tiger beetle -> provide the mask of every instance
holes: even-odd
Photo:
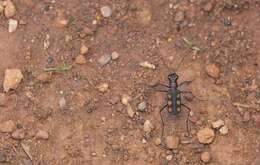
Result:
[[[174,71],[168,75],[168,85],[160,83],[158,83],[154,85],[150,86],[153,88],[160,86],[165,88],[167,88],[163,90],[161,89],[154,90],[157,92],[162,92],[167,94],[167,102],[160,110],[160,115],[162,124],[162,128],[161,139],[163,138],[164,132],[164,126],[165,128],[164,121],[162,116],[162,112],[166,109],[170,115],[177,116],[181,111],[183,106],[188,112],[188,114],[186,120],[186,127],[189,137],[190,135],[190,128],[189,121],[191,110],[189,107],[182,103],[181,98],[182,94],[191,94],[192,97],[197,98],[189,91],[183,91],[179,89],[179,88],[185,84],[189,84],[193,81],[185,81],[179,84],[178,83],[178,79],[179,77],[176,72],[177,71]],[[176,68],[176,70],[179,68],[184,59],[186,55],[185,54],[179,63],[179,64]],[[169,71],[170,69],[166,66],[168,65],[165,65],[168,69]],[[165,64],[164,61],[162,62]]]
[[[162,123],[163,129],[162,128],[161,139],[162,139],[164,132],[164,123],[162,115],[163,110],[167,110],[170,115],[176,116],[181,112],[182,108],[183,107],[187,109],[188,111],[188,115],[186,119],[186,128],[189,135],[190,135],[190,130],[189,121],[191,109],[187,106],[181,102],[181,94],[188,93],[192,94],[192,92],[188,91],[183,91],[178,88],[184,85],[184,84],[188,84],[192,82],[190,81],[185,81],[179,84],[178,83],[177,81],[179,77],[175,72],[168,75],[169,84],[167,85],[159,83],[156,84],[152,86],[154,88],[158,86],[166,87],[168,89],[162,90],[155,90],[156,92],[160,92],[167,93],[167,102],[160,110],[160,115]]]

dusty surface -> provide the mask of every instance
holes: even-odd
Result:
[[[203,164],[201,157],[202,152],[210,152],[209,165],[260,165],[260,108],[260,63],[260,0],[192,0],[113,0],[65,0],[61,1],[45,0],[12,0],[17,10],[12,18],[20,23],[14,33],[8,33],[8,20],[2,12],[0,16],[0,84],[4,83],[5,69],[20,69],[23,74],[23,79],[16,89],[0,95],[0,129],[8,129],[8,132],[0,132],[0,165],[27,165],[34,164],[45,165],[108,165],[113,164],[124,165],[148,165],[183,164],[198,165]],[[185,80],[193,80],[191,84],[184,87],[199,98],[188,101],[184,99],[183,103],[192,108],[191,127],[191,137],[187,137],[185,121],[187,113],[184,109],[177,117],[171,116],[165,112],[163,115],[166,125],[164,137],[173,135],[180,139],[177,149],[167,150],[157,145],[162,131],[159,112],[164,102],[164,95],[147,90],[149,85],[159,82],[167,82],[167,75],[175,69],[184,55],[184,59],[177,71],[180,83]],[[229,132],[224,136],[216,129],[211,144],[202,144],[198,141],[197,132],[206,127],[210,129],[212,122],[222,119]],[[46,69],[65,65],[69,66],[61,74],[54,71],[46,73]],[[149,132],[144,132],[143,125],[147,119],[153,126]],[[107,5],[112,9],[112,13],[105,13],[104,18],[100,9]],[[126,105],[121,103],[121,98],[126,95],[131,99]],[[145,110],[139,111],[137,105],[145,101]],[[138,65],[144,61],[150,62],[148,68]],[[16,127],[4,125],[11,122],[15,123]],[[83,44],[89,49],[81,50]],[[2,84],[0,92],[4,92]]]

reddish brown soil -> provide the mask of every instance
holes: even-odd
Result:
[[[113,164],[124,165],[147,165],[184,164],[197,165],[204,164],[200,159],[201,152],[209,151],[211,155],[210,165],[260,165],[260,135],[259,128],[254,121],[254,117],[259,115],[260,86],[260,4],[259,0],[209,0],[137,0],[65,0],[61,1],[41,0],[12,0],[18,9],[14,18],[24,23],[13,34],[8,33],[8,20],[1,13],[0,20],[0,84],[3,84],[5,68],[16,68],[21,69],[24,75],[24,79],[17,89],[6,93],[7,101],[4,107],[0,107],[0,122],[11,120],[24,129],[26,133],[24,140],[15,140],[7,133],[0,133],[0,153],[6,157],[6,161],[0,164],[7,165],[35,164],[40,165],[108,165]],[[159,111],[164,102],[164,95],[146,90],[148,86],[158,82],[167,82],[167,76],[178,64],[183,55],[187,55],[177,72],[180,77],[179,81],[194,80],[187,88],[200,98],[206,98],[206,101],[196,100],[183,102],[191,108],[194,114],[191,124],[192,132],[192,138],[186,138],[185,119],[186,115],[185,111],[175,118],[164,114],[166,125],[166,131],[165,136],[173,134],[180,137],[181,141],[188,140],[190,144],[180,144],[179,149],[175,151],[169,151],[155,145],[154,140],[160,136],[161,130]],[[229,129],[229,133],[225,135],[215,132],[214,142],[208,145],[203,145],[198,142],[196,135],[197,131],[219,119],[224,120]],[[71,69],[63,73],[53,73],[50,83],[43,83],[36,81],[36,77],[44,72],[44,68],[59,66],[64,64],[73,65]],[[131,101],[131,105],[138,114],[133,118],[129,118],[125,107],[120,101],[122,95],[128,95],[132,98],[141,95],[136,99]],[[215,62],[221,69],[220,77],[216,79],[210,78],[205,71],[206,64]],[[77,65],[74,61],[83,43],[90,49],[86,55],[87,63],[83,65]],[[98,60],[103,54],[111,54],[114,50],[120,54],[119,59],[110,61],[106,66],[100,67]],[[100,8],[106,4],[113,8],[112,17],[106,18],[101,17]],[[150,136],[145,136],[143,129],[143,123],[148,119],[155,127]],[[38,129],[47,131],[50,136],[48,140],[38,140],[33,136]],[[184,45],[183,36],[202,50],[197,53]],[[137,104],[144,101],[148,104],[147,112],[137,112]],[[140,67],[139,62],[148,61],[156,66],[155,70]],[[102,83],[109,83],[109,90],[102,94],[96,87]],[[180,23],[176,22],[176,13],[184,10],[185,16]],[[60,97],[66,97],[66,109],[61,110],[59,106]],[[24,144],[30,148],[31,162],[20,145]],[[46,35],[50,35],[50,46],[45,50],[43,46]],[[213,7],[207,11],[203,9],[208,1]],[[253,106],[251,108],[237,107],[234,103]],[[70,21],[65,27],[59,23],[62,19]],[[249,112],[249,121],[243,121],[245,112]],[[166,155],[174,155],[171,161],[166,160]],[[87,27],[91,31],[88,35],[84,31]],[[98,18],[97,25],[91,23]],[[144,138],[147,142],[142,144]],[[2,93],[4,88],[0,87]]]

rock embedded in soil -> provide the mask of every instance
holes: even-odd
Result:
[[[200,143],[205,144],[209,144],[213,142],[215,134],[213,130],[209,128],[204,128],[200,130],[199,130],[197,134],[197,137]]]
[[[84,55],[85,54],[88,52],[89,48],[87,46],[83,45],[82,45],[80,49],[80,54]]]
[[[130,104],[128,104],[127,107],[127,113],[130,118],[133,118],[135,114],[135,113],[132,108]]]
[[[75,63],[81,65],[86,64],[87,60],[86,62],[86,59],[84,55],[78,55],[75,59]]]
[[[14,131],[16,128],[16,126],[14,122],[10,120],[8,121],[6,121],[0,124],[0,132],[6,133],[10,133]]]
[[[206,68],[206,72],[210,77],[215,78],[216,78],[216,79],[220,77],[220,69],[218,65],[214,63],[211,63],[207,65]]]
[[[5,106],[7,102],[7,99],[5,94],[4,93],[0,93],[0,106]]]
[[[127,95],[123,95],[121,99],[121,103],[124,105],[128,105],[128,103],[130,99],[131,98]]]
[[[101,84],[97,87],[100,92],[104,93],[108,91],[109,87],[110,86],[106,83],[103,83]]]
[[[219,129],[219,132],[223,135],[224,135],[228,134],[229,130],[227,126],[226,125],[222,127]]]
[[[102,16],[107,18],[111,16],[112,14],[112,10],[110,6],[104,6],[100,9]]]
[[[201,161],[203,161],[205,163],[209,163],[211,158],[211,157],[209,152],[203,152],[201,155]]]
[[[223,120],[220,119],[214,122],[212,122],[212,126],[214,129],[218,129],[223,126],[225,125],[223,124],[225,124]]]
[[[145,103],[144,101],[138,104],[138,110],[142,112],[145,112],[147,107],[146,101]]]
[[[148,120],[146,120],[143,126],[143,128],[144,132],[150,134],[148,133],[152,133],[151,132],[154,128],[154,127],[150,121]]]
[[[14,4],[11,0],[9,0],[5,1],[6,4],[5,5],[4,14],[6,18],[10,18],[14,16],[16,13],[16,8]]]
[[[157,138],[154,140],[154,144],[157,146],[159,146],[161,143],[161,139],[159,138]]]
[[[40,130],[36,133],[35,137],[38,139],[47,140],[49,139],[49,133],[45,131],[41,130]]]
[[[106,54],[102,56],[98,59],[98,63],[102,66],[104,66],[110,62],[112,58],[111,55],[107,54]]]
[[[154,64],[149,63],[148,61],[143,61],[145,62],[141,62],[138,64],[142,67],[150,69],[155,69],[156,68]]]
[[[173,155],[167,155],[166,158],[167,161],[171,161],[173,157]]]
[[[178,148],[180,141],[179,137],[175,136],[167,136],[165,140],[165,142],[166,146],[170,149],[178,149]]]
[[[115,52],[112,52],[111,56],[113,61],[114,60],[115,60],[119,58],[119,53],[118,53],[114,51]]]
[[[15,131],[12,133],[12,138],[16,140],[23,140],[25,137],[25,131],[23,129],[19,129]]]
[[[17,69],[6,69],[5,74],[5,76],[3,86],[5,92],[7,92],[11,89],[16,89],[23,78],[23,74],[22,74],[21,70]]]
[[[13,19],[9,19],[8,24],[8,32],[11,33],[15,32],[17,29],[18,25],[18,21]]]

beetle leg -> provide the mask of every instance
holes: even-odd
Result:
[[[163,138],[164,130],[164,123],[162,115],[162,111],[167,107],[167,104],[163,106],[160,110],[160,115],[162,124],[162,128],[161,139]]]
[[[164,87],[171,88],[169,86],[161,83],[156,83],[156,84],[149,86],[153,88],[154,88],[158,86],[163,86]]]
[[[164,92],[164,93],[168,92],[168,89],[171,88],[167,85],[160,83],[156,83],[156,84],[149,86],[152,88],[161,87],[168,88],[166,89],[156,89],[153,91],[158,92]]]
[[[193,94],[191,91],[181,91],[181,92],[186,100],[190,101],[194,98],[200,101],[207,101],[207,99],[203,99],[199,98],[194,95]],[[188,99],[190,98],[184,95],[186,94],[190,94],[192,98],[190,99]]]
[[[188,115],[186,119],[186,127],[189,137],[190,135],[191,130],[190,125],[190,121],[189,121],[191,109],[187,106],[185,104],[181,104],[181,106],[185,107],[188,111]]]
[[[189,85],[193,80],[189,81],[184,81],[179,84],[178,87],[180,87],[185,84]]]

